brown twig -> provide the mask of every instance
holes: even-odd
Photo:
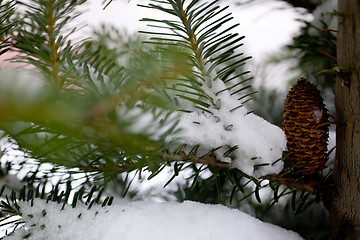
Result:
[[[202,164],[210,166],[215,168],[222,169],[230,169],[230,164],[224,163],[217,160],[213,154],[206,155],[204,156],[200,156],[200,157],[194,154],[188,155],[183,152],[182,152],[178,155],[179,156],[172,159],[168,159],[171,161],[169,162],[177,161],[181,161],[190,162],[198,164]]]
[[[318,178],[313,178],[301,179],[297,180],[293,178],[289,177],[281,177],[278,175],[269,175],[264,177],[265,179],[272,180],[278,183],[278,184],[285,185],[289,187],[294,188],[298,190],[304,190],[310,193],[314,194],[319,191],[319,187],[323,185],[323,182]]]
[[[333,29],[323,29],[319,30],[319,32],[337,32],[337,30]]]
[[[322,54],[332,59],[337,60],[337,58],[325,52],[321,51],[320,50],[320,54]]]

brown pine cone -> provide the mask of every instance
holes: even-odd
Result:
[[[305,78],[300,78],[297,83],[289,92],[285,101],[283,120],[282,124],[287,138],[287,153],[289,153],[287,160],[289,167],[293,167],[294,173],[300,173],[304,175],[310,175],[320,171],[325,168],[325,164],[328,159],[327,152],[327,144],[329,123],[328,120],[328,112],[324,104],[319,90]]]

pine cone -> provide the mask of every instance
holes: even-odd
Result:
[[[328,112],[324,104],[319,90],[305,78],[300,78],[297,83],[289,92],[285,101],[283,120],[282,124],[287,138],[287,153],[291,153],[287,159],[288,167],[294,167],[294,172],[298,172],[304,175],[310,175],[320,171],[325,168],[325,164],[328,158],[327,153],[327,143],[329,127],[328,120]]]

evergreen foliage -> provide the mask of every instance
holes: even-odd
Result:
[[[1,40],[0,47],[0,55],[1,55],[7,52],[10,48],[11,44],[9,41],[9,33],[14,24],[13,22],[10,22],[10,17],[12,16],[14,8],[13,8],[15,4],[15,1],[1,1],[0,4],[0,17],[1,21],[0,26],[0,42]]]
[[[318,11],[320,12],[313,21],[303,21],[304,25],[299,32],[293,39],[293,43],[288,46],[289,57],[292,58],[299,60],[298,61],[295,67],[303,72],[311,81],[315,82],[325,98],[328,107],[331,114],[335,115],[335,106],[333,93],[334,81],[334,76],[338,73],[342,71],[341,67],[336,66],[337,57],[336,36],[336,31],[334,23],[337,18],[335,9],[326,10],[322,10],[326,3],[330,6],[334,5],[332,0],[328,0],[324,5],[319,7]]]
[[[27,4],[17,3],[17,15],[10,16],[14,6],[9,4],[2,6],[6,11],[2,18],[12,23],[1,26],[5,32],[11,29],[11,35],[4,41],[3,48],[11,46],[6,42],[12,42],[12,51],[18,54],[12,61],[23,64],[21,71],[2,71],[1,76],[1,128],[4,133],[3,139],[13,144],[15,148],[24,154],[17,159],[11,158],[7,161],[3,157],[2,164],[6,169],[5,173],[18,174],[28,189],[21,188],[20,196],[14,193],[3,207],[10,206],[9,200],[16,204],[16,199],[30,200],[34,197],[41,197],[55,201],[71,202],[75,205],[78,200],[94,204],[82,198],[86,191],[87,196],[97,195],[99,200],[105,184],[115,178],[117,174],[146,170],[156,173],[160,167],[164,167],[168,164],[164,159],[167,155],[166,150],[172,143],[168,141],[165,146],[164,137],[173,132],[177,119],[171,115],[175,108],[167,102],[164,95],[159,94],[159,90],[168,74],[175,76],[187,70],[182,66],[171,67],[167,64],[158,65],[161,58],[173,63],[175,55],[164,51],[155,53],[140,51],[135,54],[128,51],[125,66],[121,66],[118,61],[121,54],[109,55],[105,46],[95,46],[96,42],[84,41],[75,44],[69,39],[76,28],[69,29],[69,24],[78,15],[77,8],[85,1],[32,1]],[[144,115],[153,118],[146,127],[154,131],[137,131],[134,122]],[[74,199],[69,200],[69,191],[75,191]],[[54,178],[60,179],[54,183]]]

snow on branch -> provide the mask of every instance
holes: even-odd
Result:
[[[229,163],[231,168],[237,168],[250,176],[257,177],[279,173],[283,168],[283,161],[277,161],[281,158],[286,146],[286,140],[283,131],[278,127],[253,114],[248,112],[244,106],[239,106],[239,101],[230,95],[229,91],[221,91],[227,88],[222,81],[218,80],[213,82],[212,88],[205,89],[205,92],[218,103],[212,111],[212,114],[195,110],[190,113],[180,113],[180,117],[179,128],[183,130],[180,137],[181,141],[186,144],[185,153],[190,154],[195,145],[199,145],[197,152],[198,155],[204,155],[212,151],[218,161]]]
[[[283,168],[283,162],[277,160],[281,159],[286,146],[286,136],[280,128],[249,112],[243,105],[254,92],[249,92],[250,84],[247,82],[253,78],[247,75],[251,71],[246,71],[243,66],[250,57],[245,57],[241,51],[243,36],[231,31],[239,25],[231,23],[232,18],[227,6],[223,6],[219,1],[206,2],[201,4],[197,1],[155,1],[144,7],[154,9],[168,14],[169,19],[145,18],[141,20],[150,23],[153,31],[142,32],[154,36],[147,42],[156,45],[169,45],[178,47],[177,52],[182,52],[183,61],[191,66],[188,73],[183,74],[170,83],[165,90],[167,94],[178,106],[180,120],[177,128],[182,131],[179,136],[180,141],[184,147],[179,151],[189,155],[206,156],[210,153],[215,156],[216,160],[225,163],[253,177],[259,177],[271,174],[278,174]],[[167,141],[174,140],[175,136],[168,136]],[[175,152],[179,152],[178,148]]]

